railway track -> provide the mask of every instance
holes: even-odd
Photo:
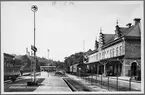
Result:
[[[84,91],[91,92],[92,90],[92,89],[84,85],[79,82],[74,80],[67,77],[63,78],[63,79],[71,89],[71,90],[75,92]]]

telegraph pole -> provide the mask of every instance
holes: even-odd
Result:
[[[50,50],[48,48],[48,61],[49,59],[49,52]]]

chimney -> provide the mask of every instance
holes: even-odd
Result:
[[[133,23],[129,23],[125,26],[128,26],[130,28],[132,24]]]
[[[135,18],[134,21],[136,26],[138,23],[140,23],[141,18],[140,20],[140,18]]]

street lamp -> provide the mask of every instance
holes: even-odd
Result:
[[[31,8],[31,9],[34,13],[34,48],[35,46],[35,13],[38,9],[39,8],[35,5],[34,4]],[[34,51],[34,55],[35,57],[35,53]]]
[[[35,76],[36,68],[36,54],[37,48],[35,46],[35,29],[36,31],[35,24],[35,13],[38,9],[39,8],[35,5],[34,4],[31,8],[31,9],[34,13],[34,46],[31,45],[31,48],[34,52],[34,60],[33,69],[34,77],[34,81],[32,82],[29,83],[31,84],[27,83],[30,85],[37,85],[36,80],[36,74]]]

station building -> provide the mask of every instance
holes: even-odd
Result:
[[[100,29],[99,40],[98,42],[96,38],[95,45],[95,50],[92,51],[88,56],[88,62],[85,64],[88,66],[92,73],[101,74],[111,76],[141,76],[141,37],[140,18],[135,18],[134,20],[134,24],[130,23],[127,24],[127,27],[120,27],[117,22],[116,28],[114,34],[106,34],[102,33],[102,29],[101,31]]]

